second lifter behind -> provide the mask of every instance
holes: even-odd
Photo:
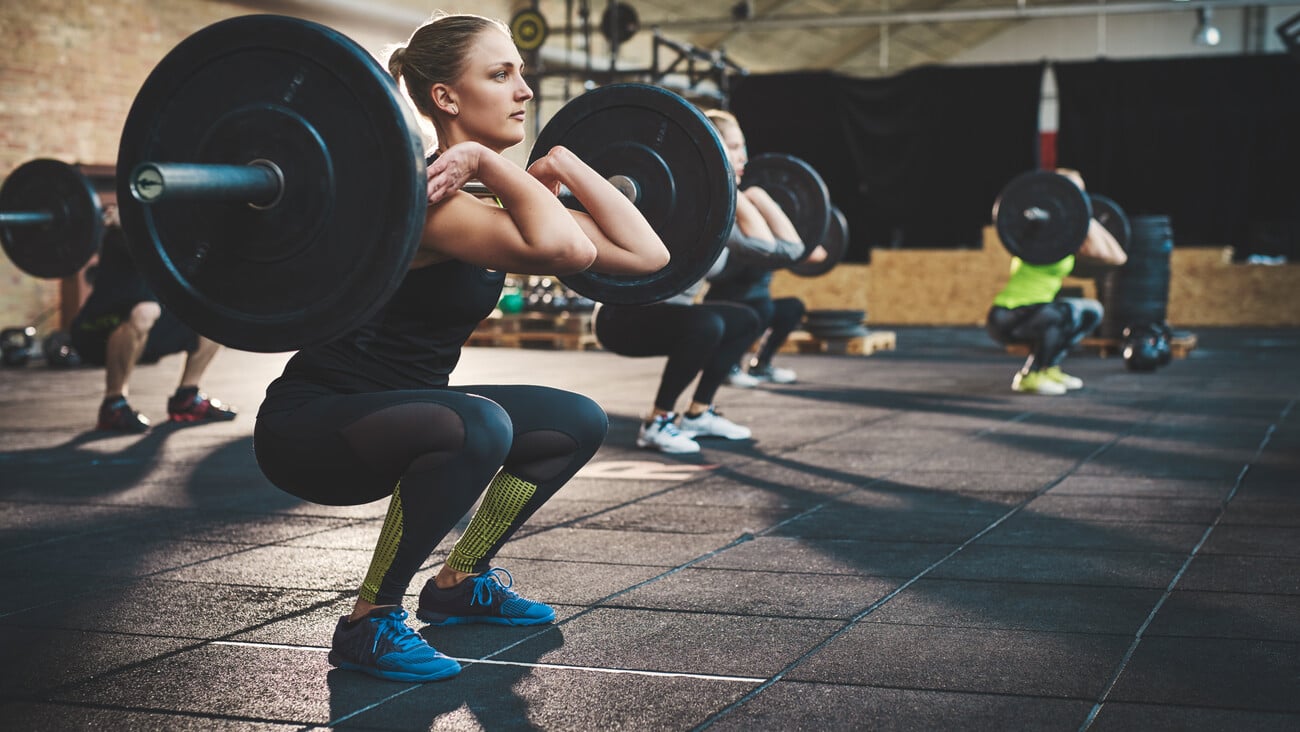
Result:
[[[1121,266],[1127,261],[1127,254],[1111,233],[1096,219],[1090,219],[1086,238],[1077,253],[1047,265],[1034,265],[1013,256],[1010,277],[1006,285],[995,297],[987,318],[987,331],[994,340],[1002,344],[1022,343],[1030,346],[1030,354],[1022,367],[1013,377],[1012,391],[1044,395],[1060,395],[1083,386],[1082,380],[1063,371],[1060,365],[1071,348],[1094,330],[1103,319],[1103,307],[1098,301],[1086,298],[1057,298],[1064,278],[1072,272],[1076,257],[1091,258],[1108,265]],[[1082,175],[1076,170],[1062,168],[1055,171],[1069,179],[1082,190],[1086,190]]]
[[[166,403],[170,422],[225,421],[234,419],[237,411],[216,399],[211,399],[199,390],[199,381],[221,347],[215,342],[198,334],[161,306],[157,298],[132,263],[120,223],[116,204],[108,203],[104,209],[105,231],[92,290],[71,324],[70,333],[72,344],[84,363],[105,367],[105,394],[98,413],[97,430],[143,433],[150,428],[150,420],[132,407],[127,400],[130,378],[137,363],[154,363],[164,356],[181,352],[186,354],[178,388]]]

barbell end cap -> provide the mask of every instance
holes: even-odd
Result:
[[[165,181],[161,171],[156,164],[146,162],[137,165],[131,174],[130,183],[130,189],[133,197],[141,203],[150,204],[161,198],[165,190]]]

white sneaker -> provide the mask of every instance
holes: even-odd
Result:
[[[670,414],[654,417],[652,421],[641,425],[636,442],[637,447],[656,450],[666,453],[679,454],[696,453],[700,451],[700,446],[690,435],[684,434],[680,431],[674,422],[676,414]]]
[[[741,388],[752,388],[760,383],[759,379],[741,370],[737,367],[734,367],[724,379],[724,383]]]
[[[681,420],[681,431],[693,437],[720,437],[731,440],[739,440],[748,439],[753,435],[749,428],[737,424],[720,415],[714,408],[710,408],[696,417],[683,416]]]
[[[794,383],[798,377],[793,370],[775,366],[770,364],[761,366],[751,365],[748,371],[749,375],[760,381],[766,381],[778,384],[785,384]]]

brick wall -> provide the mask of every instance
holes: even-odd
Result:
[[[183,0],[26,0],[4,3],[0,15],[0,133],[0,177],[32,158],[45,157],[80,163],[115,163],[120,131],[136,91],[161,57],[190,33],[220,19],[249,12],[246,7],[216,2]],[[59,282],[32,278],[18,271],[6,257],[0,259],[0,326],[36,324],[45,332],[58,327]]]

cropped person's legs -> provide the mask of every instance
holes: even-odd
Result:
[[[537,386],[473,386],[457,388],[492,399],[509,414],[513,427],[512,445],[500,472],[494,477],[468,527],[456,543],[439,573],[427,583],[421,594],[419,618],[438,625],[478,622],[515,625],[532,625],[553,621],[555,612],[549,606],[524,599],[509,589],[513,581],[506,570],[491,567],[492,560],[508,539],[592,457],[602,443],[608,427],[606,414],[595,402],[579,394]]]
[[[1051,395],[1058,395],[1066,392],[1066,387],[1044,373],[1050,364],[1050,360],[1067,347],[1070,318],[1066,310],[1051,303],[1009,309],[995,306],[990,310],[987,323],[987,330],[994,339],[1002,344],[1019,343],[1029,345],[1031,350],[1026,362],[1013,378],[1012,387],[1014,391]]]
[[[757,378],[777,383],[792,383],[798,377],[793,370],[772,366],[772,360],[775,355],[787,341],[790,335],[801,323],[806,309],[802,301],[794,297],[771,300],[771,315],[766,319],[768,331],[757,354],[749,365],[749,373]]]
[[[508,456],[514,431],[507,412],[491,400],[450,390],[418,390],[318,397],[291,411],[262,414],[255,427],[255,448],[260,467],[272,482],[293,495],[325,505],[356,505],[392,496],[374,553],[351,615],[341,618],[336,628],[331,663],[387,678],[427,681],[456,674],[460,666],[429,648],[405,624],[401,601],[412,578],[460,518],[468,512]]]
[[[710,359],[701,372],[691,403],[681,421],[682,431],[698,437],[723,437],[729,439],[749,439],[752,431],[725,418],[714,408],[715,395],[724,378],[757,338],[760,331],[759,317],[754,309],[743,304],[724,302],[707,302],[696,307],[722,324],[722,334]]]
[[[159,303],[147,301],[134,304],[126,318],[108,334],[104,349],[105,391],[98,415],[97,429],[143,433],[149,428],[150,420],[132,408],[128,401],[130,378],[145,349],[151,331],[162,313]]]

